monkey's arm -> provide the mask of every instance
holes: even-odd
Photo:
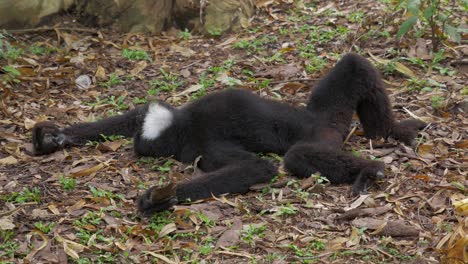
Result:
[[[64,128],[60,128],[54,123],[49,121],[37,123],[32,130],[32,136],[34,151],[34,155],[43,155],[51,153],[71,145],[82,145],[89,141],[102,141],[103,139],[102,135],[110,136],[111,135],[121,135],[127,137],[131,137],[141,126],[146,112],[147,106],[142,106],[129,111],[121,115],[109,117],[95,122],[75,124]]]

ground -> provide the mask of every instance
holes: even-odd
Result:
[[[467,154],[468,143],[467,94],[467,65],[461,58],[468,54],[467,47],[445,40],[439,53],[431,53],[427,35],[411,31],[400,40],[395,35],[404,17],[404,10],[380,1],[359,1],[359,5],[346,1],[258,1],[260,9],[249,28],[237,33],[211,37],[194,36],[187,31],[174,30],[163,36],[125,34],[103,30],[76,28],[72,18],[63,17],[60,29],[45,29],[1,34],[2,68],[0,138],[0,263],[13,263],[316,263],[462,263],[467,260],[468,226],[466,203],[468,163]],[[369,140],[362,137],[362,130],[356,121],[344,148],[356,155],[384,161],[387,166],[385,180],[376,184],[367,195],[350,196],[350,185],[330,186],[320,174],[304,180],[296,179],[283,170],[271,183],[255,186],[249,194],[217,197],[193,204],[182,205],[149,218],[140,217],[135,209],[135,200],[147,187],[189,177],[197,170],[195,164],[183,164],[171,159],[141,158],[132,153],[132,141],[115,136],[109,137],[105,143],[90,142],[84,147],[67,149],[47,156],[31,156],[31,129],[35,122],[48,119],[63,125],[113,115],[155,98],[179,105],[215,91],[234,86],[244,87],[266,97],[300,106],[306,102],[310,86],[346,52],[360,53],[371,60],[382,72],[398,118],[418,117],[429,124],[420,134],[417,147],[411,148],[391,140]],[[280,164],[282,157],[267,153],[259,154]]]

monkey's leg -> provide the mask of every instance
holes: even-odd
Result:
[[[168,193],[170,197],[162,196],[157,187],[153,187],[148,190],[139,198],[138,205],[139,211],[146,215],[167,209],[177,202],[194,201],[216,195],[231,193],[244,193],[248,192],[250,186],[259,183],[265,182],[274,177],[277,173],[276,167],[268,161],[260,158],[255,155],[229,143],[210,143],[210,145],[204,153],[200,162],[200,168],[207,172],[202,175],[194,178],[188,181],[176,184],[173,194]]]
[[[317,85],[313,90],[307,108],[314,113],[325,122],[336,125],[342,135],[346,134],[347,129],[351,120],[353,112],[356,111],[363,126],[366,137],[371,138],[392,136],[406,144],[411,144],[418,129],[424,127],[424,123],[416,120],[411,120],[398,123],[395,120],[392,113],[390,101],[387,95],[380,75],[373,65],[364,58],[356,54],[348,54],[343,57],[335,66]],[[410,122],[412,126],[407,126]]]
[[[353,184],[352,193],[357,194],[366,191],[367,187],[376,179],[380,179],[384,177],[384,164],[379,161],[372,161],[356,157],[335,148],[330,147],[328,143],[299,142],[290,148],[284,158],[285,168],[298,177],[309,177],[314,173],[319,172],[328,179],[331,183],[340,184],[342,183]]]
[[[35,154],[38,155],[48,154],[70,145],[82,145],[89,141],[102,141],[103,139],[102,135],[121,135],[127,137],[132,137],[140,126],[144,119],[148,106],[142,106],[129,111],[123,114],[106,118],[95,122],[75,124],[64,128],[60,128],[52,122],[42,122],[35,125],[32,132],[33,145]]]

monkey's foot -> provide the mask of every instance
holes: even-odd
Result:
[[[166,210],[170,208],[177,203],[176,190],[174,182],[164,187],[160,187],[154,186],[149,189],[141,196],[139,198],[137,202],[138,204],[138,211],[144,215],[148,216],[154,213]]]
[[[418,131],[422,129],[427,125],[425,122],[415,119],[410,118],[412,119],[409,119],[403,120],[397,123],[393,129],[392,133],[392,137],[404,143],[405,145],[410,146],[415,146],[417,142],[416,141],[416,137],[418,133]]]

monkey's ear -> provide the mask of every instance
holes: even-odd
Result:
[[[175,184],[171,182],[168,186],[162,187],[154,186],[147,190],[143,195],[139,197],[137,202],[138,204],[138,211],[144,215],[149,216],[154,213],[166,210],[170,208],[177,203],[176,191]]]
[[[41,122],[36,124],[33,128],[32,133],[32,138],[34,150],[34,155],[43,155],[51,153],[63,148],[65,141],[65,135],[61,131],[59,127],[52,122],[48,121],[44,121],[46,122]]]

